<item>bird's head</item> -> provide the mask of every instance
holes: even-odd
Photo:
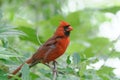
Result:
[[[64,21],[61,21],[59,26],[56,30],[55,34],[59,35],[60,36],[69,36],[70,35],[70,31],[74,30],[73,29],[70,25],[70,24]]]

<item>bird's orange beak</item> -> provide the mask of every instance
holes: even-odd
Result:
[[[70,25],[67,30],[68,31],[74,30],[73,29]]]

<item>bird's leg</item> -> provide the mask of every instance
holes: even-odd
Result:
[[[44,65],[45,65],[50,68],[53,72],[56,71],[58,76],[58,72],[59,74],[64,74],[64,72],[58,71],[57,69],[56,70],[54,69],[55,68],[56,64],[59,64],[56,61],[53,62],[54,63],[52,67],[49,63],[45,63]],[[55,62],[55,63],[54,62]],[[55,65],[55,66],[54,65]],[[57,68],[57,67],[56,67]]]
[[[56,67],[57,62],[55,61],[53,61],[53,68],[54,72],[57,71],[57,65]]]
[[[53,61],[53,80],[56,80],[57,78],[57,67],[56,66],[57,62],[55,61]]]

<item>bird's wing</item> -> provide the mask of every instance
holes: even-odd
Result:
[[[58,37],[54,36],[53,37],[47,40],[37,51],[32,57],[33,61],[32,63],[36,62],[36,61],[45,59],[50,52],[51,54],[51,50],[52,52],[56,47],[57,42],[57,38]]]

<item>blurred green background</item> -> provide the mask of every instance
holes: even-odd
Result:
[[[116,76],[114,72],[113,72],[115,68],[109,66],[105,64],[107,60],[111,59],[120,58],[120,51],[115,50],[115,44],[119,41],[119,37],[117,37],[112,40],[109,38],[101,36],[99,36],[100,30],[100,25],[106,21],[111,23],[112,19],[106,16],[106,12],[112,15],[116,15],[119,12],[120,8],[120,0],[0,0],[0,80],[6,80],[7,78],[6,79],[7,74],[14,70],[16,67],[22,63],[32,55],[37,50],[39,46],[43,43],[49,38],[50,38],[59,24],[60,21],[63,20],[69,22],[74,29],[71,33],[71,42],[67,50],[64,55],[57,60],[58,64],[57,66],[59,71],[63,72],[62,73],[58,75],[57,80],[119,80],[120,78]],[[21,71],[24,75],[22,76],[22,80],[51,80],[52,78],[52,71],[46,66],[42,64],[38,64],[31,69],[29,70],[27,66],[24,66]],[[100,63],[98,62],[102,60],[103,62],[98,69],[94,68],[97,66],[90,66],[91,64]]]

